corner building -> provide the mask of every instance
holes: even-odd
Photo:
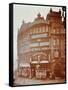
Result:
[[[25,72],[25,74],[29,72],[29,75],[25,75],[28,76],[31,78],[41,78],[39,79],[43,78],[52,77],[52,75],[55,75],[55,77],[63,77],[64,79],[65,73],[65,31],[64,24],[62,20],[61,12],[59,9],[59,12],[54,11],[53,12],[51,8],[49,12],[47,15],[46,19],[44,19],[44,16],[43,18],[39,12],[38,14],[34,21],[33,22],[25,23],[23,20],[23,24],[21,26],[20,30],[18,32],[18,65],[19,73],[23,75]]]

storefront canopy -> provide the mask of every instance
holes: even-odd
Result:
[[[49,63],[49,61],[45,61],[41,60],[43,61],[33,61],[30,63]]]
[[[28,63],[22,63],[21,62],[20,67],[30,67],[30,64]]]

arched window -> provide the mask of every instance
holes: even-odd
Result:
[[[42,31],[41,26],[39,29],[39,33],[43,32]]]
[[[53,30],[53,33],[56,33],[55,27]]]
[[[48,27],[47,25],[45,30],[46,30],[47,33],[48,31]]]
[[[54,57],[59,57],[59,52],[60,51],[56,50],[54,52]]]
[[[53,39],[53,45],[59,45],[59,39]]]
[[[45,32],[45,27],[42,27],[42,32]]]

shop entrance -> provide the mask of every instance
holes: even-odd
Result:
[[[32,67],[31,70],[31,77],[34,78],[35,78],[36,75],[35,68],[36,67]]]
[[[34,55],[33,55],[31,63],[31,74],[32,78],[37,78],[41,79],[42,78],[46,78],[47,72],[48,67],[49,63],[48,59],[47,54],[43,53],[38,53]]]

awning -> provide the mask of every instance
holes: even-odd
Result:
[[[34,64],[39,63],[49,63],[49,61],[38,61],[40,62],[36,61],[32,61],[31,63],[36,63]]]
[[[20,63],[20,67],[30,67],[30,64],[28,63]]]

